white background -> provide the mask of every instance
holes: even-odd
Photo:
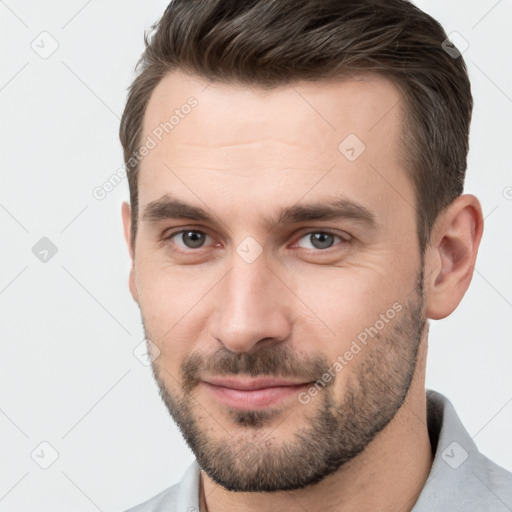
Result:
[[[0,74],[0,117],[1,121],[0,254],[0,511],[121,511],[143,501],[178,480],[193,457],[160,400],[149,369],[132,354],[143,338],[139,311],[127,290],[129,261],[122,234],[120,207],[129,194],[126,179],[101,201],[94,198],[91,191],[109,179],[123,164],[117,129],[135,64],[143,48],[143,33],[163,12],[166,1],[89,0],[48,1],[0,0],[1,69]],[[456,31],[470,44],[464,54],[472,82],[475,103],[466,191],[480,197],[486,219],[485,230],[472,284],[458,309],[448,319],[431,323],[426,387],[440,391],[451,400],[464,424],[480,449],[494,461],[512,471],[512,295],[511,176],[512,69],[510,65],[512,1],[424,1],[417,4],[438,19],[448,33]],[[59,251],[44,264],[31,251],[41,237],[48,237]],[[58,49],[45,60],[31,48],[32,42],[51,49],[52,39],[38,34],[46,30],[58,44]],[[40,442],[49,442],[59,457],[47,470],[39,467],[30,455],[38,447],[39,462],[49,462],[53,451]]]

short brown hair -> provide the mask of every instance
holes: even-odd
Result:
[[[139,162],[131,157],[140,148],[144,114],[152,92],[166,74],[177,69],[208,80],[269,88],[304,80],[310,81],[347,76],[355,72],[367,71],[389,78],[403,92],[405,102],[402,139],[407,167],[416,195],[416,221],[421,255],[429,242],[431,230],[439,213],[463,192],[473,99],[466,67],[462,57],[448,40],[445,32],[438,22],[406,0],[174,0],[168,6],[159,22],[144,37],[146,48],[137,65],[138,75],[131,85],[120,127],[120,135],[128,177],[132,210],[132,243],[134,247],[137,227],[138,194],[137,183]]]

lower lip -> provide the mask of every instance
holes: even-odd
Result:
[[[302,390],[308,387],[310,383],[290,386],[280,386],[264,388],[252,390],[240,390],[221,386],[203,382],[205,386],[214,397],[218,400],[229,406],[240,409],[253,410],[266,408],[277,404],[287,398],[295,396]]]

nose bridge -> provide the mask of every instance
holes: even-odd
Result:
[[[245,315],[251,312],[255,315],[260,314],[265,310],[270,309],[269,296],[265,291],[271,288],[271,274],[263,257],[249,263],[237,256],[233,258],[232,269],[227,284],[227,300],[229,309],[233,312],[237,312]]]
[[[238,254],[233,254],[231,269],[224,280],[216,301],[215,321],[212,328],[212,335],[220,341],[230,350],[236,352],[249,352],[261,339],[268,339],[280,340],[289,336],[290,324],[287,312],[286,301],[282,298],[283,286],[267,266],[267,262],[263,254],[252,260]]]

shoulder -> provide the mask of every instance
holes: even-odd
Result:
[[[459,418],[451,402],[443,395],[432,390],[427,390],[427,414],[429,434],[433,451],[435,455],[429,476],[414,508],[414,512],[424,512],[436,510],[447,510],[465,512],[512,511],[512,473],[497,464],[481,453]]]
[[[481,484],[481,490],[484,495],[488,495],[497,500],[510,507],[508,510],[512,510],[512,472],[511,472],[500,466],[481,453],[478,453],[477,463],[473,465],[472,472],[475,478],[475,483]]]

